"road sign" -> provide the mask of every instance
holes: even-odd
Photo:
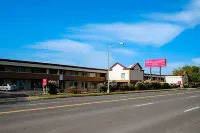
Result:
[[[47,85],[47,79],[42,79],[42,85],[45,86]]]

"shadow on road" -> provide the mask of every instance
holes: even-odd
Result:
[[[0,91],[0,105],[3,105],[1,104],[6,105],[11,104],[15,104],[23,102],[28,102],[26,101],[19,101],[18,99],[22,98],[26,98],[27,97],[36,95],[44,93],[42,91],[32,90],[27,90],[25,91],[12,91],[10,92]],[[8,100],[10,99],[14,99],[12,101]],[[16,102],[15,100],[16,98]]]

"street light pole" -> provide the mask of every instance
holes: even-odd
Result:
[[[107,80],[108,80],[108,83],[107,83],[107,93],[110,93],[110,86],[109,85],[110,85],[110,78],[109,77],[111,76],[109,75],[109,71],[111,71],[109,70],[110,69],[109,63],[110,64],[110,48],[116,45],[108,46],[108,72],[107,72]],[[122,42],[120,43],[120,45],[124,45],[126,43]],[[117,44],[116,44],[117,45]]]
[[[110,61],[109,57],[110,59],[110,46],[108,46],[108,68],[107,77],[108,81],[107,86],[107,93],[111,92],[110,91],[109,84],[110,84],[109,77],[109,72],[110,66],[109,65]]]

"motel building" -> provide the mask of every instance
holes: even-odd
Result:
[[[0,59],[0,86],[4,83],[13,83],[22,88],[23,89],[37,89],[42,88],[42,79],[55,80],[53,81],[59,82],[60,89],[61,88],[67,88],[73,86],[75,86],[81,88],[89,88],[94,87],[99,83],[105,82],[106,80],[106,75],[107,71],[106,69],[90,68],[84,67],[74,66],[55,64],[37,62],[23,61],[16,60]]]
[[[22,89],[32,90],[37,89],[42,89],[42,80],[45,79],[49,80],[53,80],[59,83],[59,88],[68,88],[72,86],[75,86],[79,88],[96,88],[97,84],[107,82],[107,69],[91,68],[78,66],[74,66],[57,64],[46,63],[26,61],[15,60],[5,59],[0,59],[0,85],[7,83],[14,83]],[[144,71],[139,63],[136,63],[127,67],[117,62],[109,69],[109,80],[110,82],[114,81],[120,83],[126,84],[135,83],[138,81],[142,81],[150,79],[152,76],[152,80],[160,80],[160,75],[152,74],[145,74]],[[167,76],[161,75],[161,81],[165,81],[169,83],[177,83],[177,82],[182,84],[188,82],[188,76],[186,72],[181,76]]]

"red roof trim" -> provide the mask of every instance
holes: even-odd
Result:
[[[119,66],[123,67],[123,69],[125,69],[127,68],[118,62],[117,62],[112,66],[111,65],[110,70],[113,70],[111,69],[117,65],[121,65]]]
[[[141,65],[137,62],[138,63],[136,63],[129,69],[134,69],[137,65],[142,69]]]

